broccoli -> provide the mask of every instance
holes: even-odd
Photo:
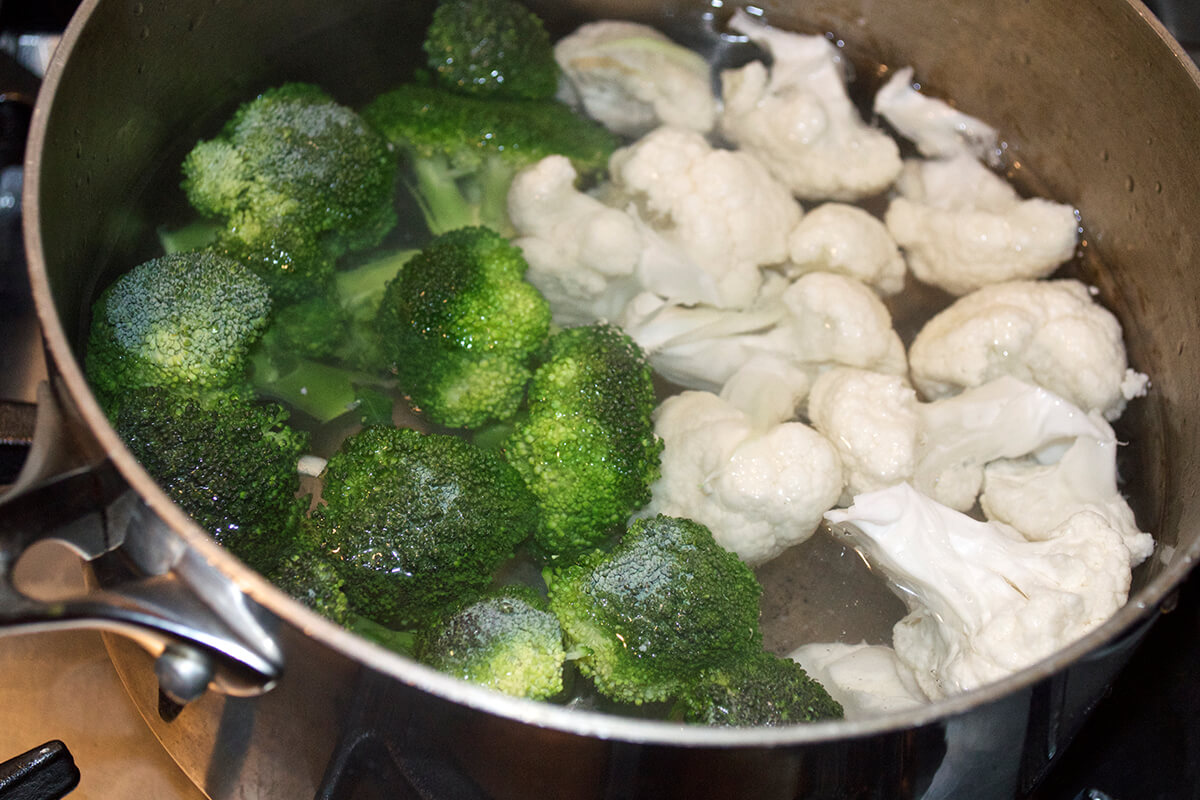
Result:
[[[267,576],[274,585],[319,614],[341,625],[348,625],[351,621],[351,615],[343,587],[343,583],[332,557],[313,542],[300,541],[289,554],[285,556]]]
[[[507,191],[516,172],[554,153],[568,157],[579,175],[588,178],[603,170],[619,142],[613,133],[554,100],[503,100],[471,97],[414,82],[397,87],[373,100],[361,114],[397,147],[407,160],[409,188],[420,207],[430,231],[435,235],[466,226],[483,225],[508,236],[513,230],[507,214]]]
[[[388,285],[378,313],[378,333],[403,389],[430,419],[445,426],[474,428],[490,421],[507,419],[516,413],[531,375],[529,361],[548,336],[551,316],[548,302],[523,278],[527,265],[520,250],[497,233],[479,226],[443,233],[406,264],[399,276]]]
[[[562,330],[551,337],[541,353],[528,392],[527,408],[503,446],[507,460],[518,470],[539,502],[540,518],[533,542],[534,553],[544,561],[567,559],[601,543],[650,499],[650,485],[658,478],[662,441],[655,436],[651,414],[656,403],[650,369],[640,348],[619,329],[604,323]]]
[[[307,449],[308,435],[287,425],[288,415],[279,405],[255,403],[234,392],[213,395],[202,401],[159,387],[131,389],[114,418],[114,426],[135,457],[171,498],[222,544],[256,570],[269,575],[294,548],[302,535],[300,528],[307,501],[297,496],[300,488],[296,462]]]
[[[323,290],[332,278],[335,259],[346,252],[376,246],[397,221],[393,198],[397,164],[394,149],[352,110],[335,102],[327,93],[312,84],[291,83],[269,90],[242,105],[214,138],[199,142],[184,159],[182,185],[193,208],[225,225],[213,247],[249,264],[268,280],[277,301],[310,296]]]
[[[843,710],[840,704],[796,662],[764,651],[759,651],[747,657],[702,673],[698,681],[680,694],[680,703],[685,721],[702,724],[728,726],[772,726],[843,718]]]
[[[662,516],[636,520],[611,552],[595,550],[564,568],[546,570],[550,607],[561,622],[568,644],[585,652],[576,663],[583,674],[591,677],[599,692],[617,701],[636,704],[667,700],[687,689],[702,671],[717,668],[760,650],[759,607],[761,588],[751,570],[736,557],[718,545],[707,528],[691,520]]]
[[[457,610],[422,632],[417,639],[417,658],[441,671],[512,695],[537,699],[547,699],[562,693],[565,654],[562,630],[555,616],[546,609],[545,601],[530,588],[522,586],[508,586]]]
[[[258,343],[251,352],[252,380],[260,394],[284,403],[321,423],[327,422],[358,406],[369,391],[390,392],[393,388],[387,361],[376,331],[375,318],[386,286],[400,271],[415,251],[401,250],[383,254],[353,268],[338,271],[329,295],[296,302],[277,309]]]
[[[329,461],[323,474],[322,503],[311,516],[328,550],[334,554],[352,609],[391,628],[415,627],[450,604],[479,594],[491,582],[493,572],[531,532],[536,509],[518,474],[494,454],[478,448],[457,437],[382,426],[367,426],[347,439]]]
[[[436,8],[423,45],[436,81],[445,88],[481,96],[532,99],[550,99],[558,89],[559,70],[549,36],[538,17],[515,0],[444,0]]]
[[[244,384],[249,350],[266,326],[272,305],[266,283],[240,263],[211,252],[195,251],[164,256],[142,263],[113,282],[95,302],[85,363],[88,376],[99,400],[111,417],[117,413],[129,391],[144,387],[164,387],[176,394],[199,398],[214,392],[221,393]]]

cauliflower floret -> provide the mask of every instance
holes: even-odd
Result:
[[[1007,374],[1041,386],[1087,411],[1100,411],[1109,422],[1118,418],[1129,400],[1145,393],[1148,377],[1128,368],[1120,324],[1111,313],[1095,302],[1087,287],[1077,280],[1017,281],[985,287],[963,297],[932,318],[915,337],[908,354],[914,386],[928,399],[943,397]]]
[[[842,368],[829,371],[817,378],[808,401],[808,415],[815,428],[837,445],[846,473],[847,492],[852,496],[908,481],[931,498],[960,511],[972,508],[982,485],[985,465],[995,460],[1044,453],[1054,446],[1067,447],[1078,437],[1102,439],[1112,431],[1100,418],[1093,418],[1048,391],[1005,376],[956,396],[921,404],[899,379],[870,372]]]
[[[871,286],[883,296],[899,293],[904,285],[906,265],[897,245],[881,221],[859,207],[838,203],[826,203],[808,212],[791,232],[789,239],[790,262],[786,267],[787,274],[792,276],[815,271],[834,272],[856,278]]]
[[[1153,554],[1154,542],[1152,536],[1139,530],[1132,510],[1118,489],[1116,463],[1117,439],[1106,425],[1108,435],[1103,438],[1079,437],[1057,462],[1043,465],[1033,458],[995,461],[985,468],[980,504],[987,518],[1010,525],[1031,540],[1044,540],[1054,535],[1055,530],[1073,514],[1085,510],[1096,512],[1121,536],[1130,554],[1132,568]]]
[[[910,612],[892,629],[895,654],[911,668],[922,690],[933,699],[961,693],[1008,676],[1056,652],[1102,624],[1127,601],[1131,578],[1128,550],[1121,536],[1099,515],[1086,510],[1070,516],[1047,541],[1030,542],[1013,529],[997,522],[981,522],[930,500],[905,483],[857,497],[852,508],[827,512],[826,518],[841,529],[897,587]]]
[[[921,94],[913,84],[914,68],[906,67],[899,70],[877,91],[874,102],[874,112],[888,121],[896,131],[914,143],[921,154],[929,158],[949,158],[965,154],[984,161],[993,166],[999,166],[1000,149],[997,131],[982,121],[958,110],[941,100]]]
[[[618,150],[610,159],[610,178],[615,195],[627,198],[635,214],[684,253],[708,281],[705,296],[664,295],[667,299],[687,303],[703,303],[720,308],[743,308],[753,301],[764,279],[760,267],[783,263],[788,257],[787,237],[802,215],[802,209],[785,187],[773,178],[763,165],[748,154],[711,147],[701,134],[678,128],[660,127],[628,147]]]
[[[516,174],[508,193],[508,213],[517,235],[513,241],[521,249],[529,265],[526,277],[545,296],[552,309],[555,322],[563,326],[583,324],[617,317],[630,298],[642,290],[636,274],[646,248],[641,228],[633,218],[574,188],[577,174],[567,158],[555,154]]]
[[[888,229],[906,255],[909,267],[919,280],[959,296],[987,285],[1007,281],[1046,277],[1075,254],[1079,223],[1072,207],[1040,198],[1022,199],[1007,182],[968,155],[946,160],[907,162],[896,187],[901,195],[892,200],[884,218]]]
[[[669,303],[653,297],[637,297],[629,305],[618,323],[645,350],[656,372],[684,387],[718,391],[738,369],[756,355],[770,354],[813,377],[836,365],[855,366],[893,374],[906,374],[907,366],[902,342],[892,327],[891,316],[875,292],[854,278],[828,273],[809,273],[790,284],[778,277],[767,279],[757,301],[746,311],[727,311]]]
[[[910,670],[897,656],[892,648],[880,645],[833,643],[814,643],[803,645],[788,656],[801,665],[810,676],[824,686],[831,696],[841,704],[848,720],[871,718],[876,715],[926,705],[929,701]]]
[[[902,167],[897,142],[881,131],[866,125],[846,92],[842,63],[833,44],[823,37],[801,35],[766,26],[739,8],[730,21],[730,29],[747,36],[770,53],[773,62],[769,70],[760,60],[721,74],[724,107],[719,122],[720,131],[738,147],[759,157],[799,198],[811,200],[852,200],[880,193],[891,185]]]
[[[655,433],[664,440],[660,479],[653,484],[651,502],[638,516],[661,514],[691,518],[709,527],[718,543],[750,565],[760,564],[813,535],[825,511],[834,506],[841,492],[841,469],[835,448],[823,437],[803,423],[753,418],[726,400],[709,392],[687,391],[666,399],[655,412]]]
[[[620,20],[603,20],[585,24],[555,44],[554,55],[565,77],[564,99],[574,105],[581,105],[587,114],[618,134],[637,137],[664,123],[708,134],[714,124],[717,106],[712,86],[710,66],[700,55],[678,44],[648,25]]]

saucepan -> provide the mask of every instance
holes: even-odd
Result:
[[[186,773],[211,797],[340,797],[361,774],[384,775],[394,797],[724,798],[1013,797],[1028,793],[1067,744],[1200,554],[1200,269],[1200,161],[1200,72],[1137,0],[1028,0],[987,4],[974,0],[821,0],[760,2],[763,17],[777,27],[832,35],[861,76],[880,64],[914,67],[923,86],[998,127],[1007,143],[1006,162],[1028,189],[1078,206],[1086,234],[1072,273],[1092,285],[1125,327],[1130,362],[1152,377],[1148,394],[1132,403],[1120,422],[1122,474],[1141,528],[1155,534],[1157,554],[1136,570],[1130,601],[1107,623],[1052,657],[993,685],[918,708],[867,719],[766,728],[712,728],[612,715],[516,699],[460,682],[358,638],[295,603],[223,550],[165,496],[122,444],[90,392],[80,364],[92,300],[113,276],[154,254],[154,228],[179,202],[177,165],[183,153],[243,100],[286,80],[313,80],[353,106],[412,72],[430,7],[415,0],[86,0],[74,18],[52,63],[34,114],[26,171],[25,232],[32,283],[52,372],[40,402],[36,443],[20,482],[1,508],[3,619],[10,629],[101,626],[117,669],[152,730]],[[554,32],[594,17],[632,17],[716,43],[732,7],[716,0],[531,2]],[[51,602],[26,597],[12,584],[12,566],[25,548],[48,536],[67,541],[88,559],[89,594]]]

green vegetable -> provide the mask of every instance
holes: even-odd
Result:
[[[662,441],[655,436],[651,416],[655,403],[651,371],[641,350],[626,334],[608,324],[565,329],[551,337],[540,355],[528,392],[527,411],[518,419],[504,447],[506,458],[520,473],[539,503],[540,518],[533,544],[536,555],[544,561],[566,560],[599,544],[622,527],[632,512],[649,502],[651,485],[658,477]]]
[[[554,100],[507,100],[478,98],[411,82],[379,96],[361,114],[398,148],[407,162],[409,187],[423,213],[429,230],[436,235],[466,226],[483,225],[508,236],[513,231],[507,215],[507,191],[516,172],[552,154],[567,156],[584,179],[602,171],[619,142],[611,132]]]
[[[243,384],[249,349],[267,324],[271,303],[266,284],[242,264],[210,252],[190,252],[165,256],[142,263],[110,285],[95,302],[85,362],[87,373],[99,400],[111,417],[117,413],[131,390],[147,387],[163,387],[178,395],[199,398],[214,392],[224,392]]]
[[[772,726],[843,718],[843,710],[819,682],[811,678],[798,663],[763,651],[721,667],[705,671],[698,682],[683,693],[680,700],[686,722],[727,726]]]
[[[295,552],[307,499],[298,499],[299,485],[297,462],[309,443],[306,435],[287,426],[288,415],[279,405],[254,403],[233,393],[212,396],[201,402],[161,388],[131,389],[114,418],[115,428],[139,462],[171,498],[199,524],[252,568],[269,575],[284,558]]]
[[[332,557],[314,542],[302,542],[297,544],[296,549],[283,559],[267,576],[277,587],[319,614],[341,625],[347,625],[352,620],[348,602],[343,589],[343,583]]]
[[[490,583],[494,571],[528,535],[534,521],[535,507],[518,474],[495,455],[456,437],[371,425],[348,438],[326,464],[321,504],[314,510],[312,519],[328,549],[334,554],[353,610],[391,628],[413,627],[452,604],[477,596]]]
[[[403,389],[430,419],[446,426],[472,428],[515,415],[530,377],[529,361],[548,336],[550,321],[549,303],[523,277],[528,266],[519,250],[494,231],[472,226],[440,235],[408,263],[398,277],[388,285],[379,313],[378,332]]]
[[[562,630],[556,617],[547,610],[544,600],[526,586],[509,586],[468,605],[441,619],[417,638],[417,657],[434,668],[473,683],[477,683],[510,695],[538,699],[552,698],[562,692],[565,655]]]
[[[550,39],[540,19],[521,4],[512,0],[443,0],[435,10],[424,44],[429,66],[438,84],[448,89],[482,96],[533,99],[547,99],[554,96],[558,86],[559,72]]]
[[[310,84],[290,83],[269,90],[241,106],[215,138],[199,142],[185,158],[183,187],[191,203],[201,214],[221,222],[224,227],[214,246],[223,253],[247,262],[269,282],[276,301],[306,298],[324,289],[332,278],[335,259],[343,253],[375,246],[397,222],[393,203],[397,158],[389,145],[352,110],[340,105],[320,88]]]
[[[577,662],[582,674],[590,676],[601,693],[621,702],[640,703],[667,700],[688,688],[702,671],[721,667],[762,649],[758,620],[761,588],[750,569],[731,553],[718,546],[707,528],[690,520],[661,516],[637,520],[611,552],[596,551],[563,568],[548,570],[549,604],[561,623],[569,646],[584,652]]]

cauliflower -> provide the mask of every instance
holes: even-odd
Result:
[[[857,497],[850,509],[830,511],[826,515],[898,589],[910,612],[893,627],[893,646],[898,657],[911,668],[922,690],[933,700],[960,693],[1006,677],[1056,652],[1103,623],[1126,602],[1131,580],[1129,552],[1120,534],[1093,511],[1081,511],[1067,518],[1046,541],[1030,542],[1010,527],[996,522],[981,522],[927,498],[905,483]]]
[[[661,127],[629,146],[616,151],[610,159],[611,205],[626,199],[634,213],[686,255],[701,277],[692,296],[664,294],[667,299],[687,303],[701,303],[720,308],[743,308],[754,300],[764,280],[760,267],[783,263],[788,257],[788,235],[802,216],[802,209],[788,191],[756,160],[747,154],[711,147],[701,134],[679,128]]]
[[[787,275],[792,276],[815,271],[834,272],[856,278],[873,287],[883,296],[896,294],[904,287],[906,265],[898,247],[882,222],[861,208],[841,203],[826,203],[808,212],[788,236],[790,261],[786,267]]]
[[[1079,224],[1073,207],[1040,198],[1022,199],[1006,181],[970,156],[962,155],[948,160],[908,161],[896,185],[899,195],[891,201],[885,216],[886,227],[906,254],[909,267],[919,280],[959,296],[987,285],[1007,281],[1046,277],[1075,254]]]
[[[788,547],[808,539],[817,528],[824,512],[834,506],[842,490],[837,452],[825,438],[803,423],[782,421],[777,415],[754,418],[723,397],[707,392],[687,391],[666,399],[655,412],[655,433],[665,442],[661,460],[661,477],[653,484],[651,502],[638,516],[664,515],[688,517],[709,527],[718,543],[752,566],[772,559]]]
[[[896,378],[842,367],[819,376],[808,399],[808,415],[815,428],[836,444],[844,466],[847,490],[852,496],[907,481],[938,502],[964,512],[975,504],[983,481],[985,465],[995,460],[1042,453],[1056,445],[1069,445],[1078,437],[1101,439],[1112,434],[1109,426],[1045,390],[1005,376],[955,396],[924,404]]]
[[[927,704],[929,700],[921,689],[911,671],[897,656],[892,648],[880,645],[833,643],[811,643],[799,647],[788,656],[801,665],[809,675],[823,685],[833,698],[841,704],[848,720],[869,718],[879,714],[892,712]]]
[[[636,137],[664,124],[707,133],[713,128],[717,105],[713,91],[709,64],[698,54],[674,42],[652,27],[639,23],[615,20],[602,20],[585,24],[556,43],[553,54],[565,77],[563,97],[569,104],[581,106],[587,114],[618,134]]]
[[[1117,439],[1106,425],[1107,434],[1104,438],[1078,437],[1056,463],[1043,464],[1032,458],[994,461],[985,468],[980,504],[987,518],[1010,525],[1031,540],[1046,540],[1071,515],[1083,510],[1096,512],[1121,536],[1130,554],[1130,567],[1138,565],[1153,553],[1154,541],[1151,535],[1138,529],[1132,510],[1118,489],[1116,463]]]
[[[575,188],[576,172],[567,157],[552,155],[517,173],[508,192],[508,214],[517,234],[512,242],[521,249],[529,266],[525,277],[545,296],[551,307],[555,323],[564,326],[586,324],[618,316],[629,299],[642,290],[637,273],[647,247],[641,226],[625,212],[608,206]]]
[[[891,316],[877,295],[860,281],[841,275],[814,272],[802,276],[791,284],[779,277],[768,279],[756,302],[746,311],[728,311],[670,303],[655,297],[638,296],[630,303],[618,324],[645,350],[656,372],[684,387],[719,391],[732,374],[756,355],[774,355],[779,363],[791,365],[813,378],[825,369],[842,364],[895,374],[908,372],[903,345],[892,327]]]
[[[718,129],[739,148],[758,157],[798,197],[809,200],[851,200],[877,194],[888,188],[900,172],[901,164],[897,142],[881,131],[866,125],[847,94],[841,61],[833,44],[822,36],[805,36],[766,26],[739,8],[730,20],[730,28],[767,50],[773,61],[769,70],[760,60],[721,74],[723,106]]]
[[[989,125],[952,107],[944,101],[921,94],[913,85],[914,70],[909,66],[898,70],[877,92],[874,101],[874,112],[886,120],[900,134],[914,143],[921,154],[929,158],[949,158],[965,154],[984,161],[993,166],[999,166],[1001,152],[997,131]]]
[[[1120,324],[1112,314],[1095,302],[1087,287],[1077,280],[1017,281],[982,288],[961,298],[927,322],[915,338],[908,352],[914,386],[928,399],[940,398],[1007,374],[1043,387],[1087,411],[1100,411],[1109,422],[1118,418],[1130,399],[1144,395],[1148,378],[1128,367]]]

